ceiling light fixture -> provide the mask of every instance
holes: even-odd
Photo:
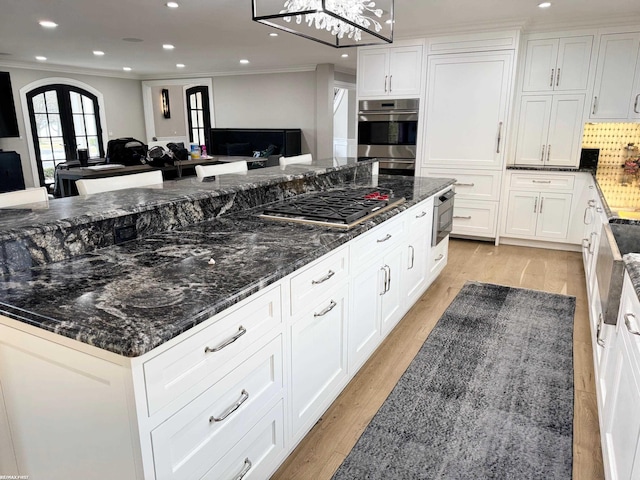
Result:
[[[539,6],[537,7],[542,8],[548,8],[552,5],[551,4],[550,2],[543,2],[537,5]]]
[[[123,67],[123,70],[128,72],[132,70],[132,68],[130,67]]]
[[[176,47],[174,45],[170,44],[163,44],[163,49],[168,50],[172,50]]]
[[[248,59],[241,59],[240,62],[242,64],[248,64],[250,63]]]
[[[41,61],[46,61],[47,59],[47,57],[43,56],[35,56],[36,60]]]
[[[394,0],[252,0],[253,16],[254,21],[336,48],[392,43],[393,39],[394,11]]]
[[[349,55],[345,53],[346,54],[342,54],[341,57],[344,58],[348,58],[349,56]]]
[[[179,6],[180,5],[176,2],[167,2],[166,5],[167,7],[172,8],[178,8]]]
[[[104,56],[106,52],[98,50],[94,50],[93,53],[96,56]]]
[[[179,63],[175,65],[177,66],[175,67],[180,68],[185,68],[185,64]]]
[[[48,28],[54,28],[58,26],[58,24],[52,21],[46,20],[43,20],[38,23],[43,27]]]
[[[273,32],[268,35],[272,37],[277,37],[278,35],[277,33]]]

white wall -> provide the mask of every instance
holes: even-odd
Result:
[[[105,105],[105,113],[107,125],[102,125],[103,130],[107,130],[109,138],[115,138],[129,136],[144,140],[145,136],[144,120],[141,88],[139,80],[133,80],[86,75],[13,68],[0,66],[0,71],[6,71],[10,73],[20,135],[20,138],[0,138],[0,149],[17,151],[21,156],[26,187],[36,186],[37,179],[33,179],[26,134],[26,129],[29,125],[25,126],[20,97],[20,90],[23,86],[41,79],[52,77],[73,79],[89,85],[102,93]]]
[[[306,72],[229,76],[213,77],[213,93],[215,109],[215,123],[217,128],[302,128],[302,152],[316,154],[316,131],[315,120],[316,98],[316,73],[311,71]]]

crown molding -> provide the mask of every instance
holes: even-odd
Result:
[[[67,66],[51,64],[30,62],[10,61],[6,61],[0,60],[0,67],[14,68],[39,71],[83,75],[106,77],[133,80],[139,80],[141,79],[139,75],[130,73],[124,73],[98,69],[92,69],[80,67]]]

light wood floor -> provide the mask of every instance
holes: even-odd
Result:
[[[329,480],[340,465],[411,361],[446,308],[467,280],[473,280],[571,295],[577,298],[574,334],[574,366],[575,392],[574,409],[573,480],[604,480],[600,445],[584,271],[580,253],[500,245],[496,247],[491,243],[460,240],[451,240],[448,265],[443,272],[383,343],[276,473],[271,480]]]

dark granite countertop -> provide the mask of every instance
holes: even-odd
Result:
[[[560,167],[554,166],[545,166],[539,167],[535,166],[513,165],[507,165],[506,168],[508,170],[522,170],[529,171],[552,172],[575,172],[594,173],[594,170],[590,168]]]
[[[629,275],[637,296],[640,298],[640,253],[631,253],[623,256],[623,260],[627,271]]]
[[[385,220],[453,183],[453,179],[379,176],[377,186],[393,189],[397,196],[405,196],[405,203],[347,231],[278,221],[272,222],[257,217],[259,208],[236,212],[181,228],[153,234],[120,245],[108,247],[61,261],[17,271],[5,270],[0,276],[0,314],[124,356],[135,357],[145,353],[327,253]],[[172,190],[167,188],[158,193],[130,193],[124,195],[162,195]],[[208,265],[209,258],[215,259],[215,265]],[[114,203],[118,194],[112,193]]]

